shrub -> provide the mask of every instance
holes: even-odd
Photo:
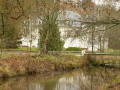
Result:
[[[64,50],[66,51],[81,51],[83,49],[76,47],[69,47]]]

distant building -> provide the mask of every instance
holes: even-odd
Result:
[[[64,15],[65,13],[64,17],[62,14],[59,15],[58,20],[66,20],[66,22],[60,23],[58,23],[60,32],[61,32],[61,39],[65,41],[64,48],[73,47],[78,47],[90,50],[92,50],[91,37],[91,33],[87,34],[84,37],[84,35],[81,37],[82,36],[76,37],[73,36],[77,33],[79,35],[81,26],[81,22],[79,22],[79,20],[83,20],[83,19],[80,14],[76,13],[78,12],[70,11],[64,11]],[[22,43],[21,46],[26,46],[31,47],[29,46],[34,47],[38,47],[39,37],[39,31],[37,27],[38,26],[42,24],[42,21],[38,19],[36,19],[36,20],[33,24],[32,22],[34,21],[30,20],[29,21],[29,26],[28,30],[29,28],[29,33],[21,39]],[[94,38],[94,51],[96,51],[100,49],[102,47],[107,50],[108,46],[108,42],[107,39],[104,40],[103,41],[101,36],[101,41],[99,44],[99,39],[97,35]],[[91,18],[92,15],[87,15],[86,13],[86,18],[84,18],[90,21],[92,20],[92,16]],[[88,11],[90,12],[92,8],[95,8],[91,6]],[[76,31],[78,30],[79,32],[74,32],[74,28]],[[32,27],[34,26],[36,25],[36,27]],[[95,11],[94,13],[96,13]],[[86,11],[87,13],[87,10]],[[67,21],[68,20],[70,21]]]

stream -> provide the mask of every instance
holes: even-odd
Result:
[[[120,76],[120,71],[119,69],[109,68],[81,68],[81,69],[65,72],[55,72],[44,74],[31,75],[27,76],[23,76],[15,77],[7,79],[0,79],[0,90],[120,90],[120,85],[118,81],[120,81],[119,74]]]

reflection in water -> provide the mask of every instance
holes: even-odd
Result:
[[[120,89],[119,85],[120,84],[116,82],[115,79],[120,72],[118,69],[98,68],[100,69],[86,69],[87,68],[83,69],[77,70],[70,72],[64,73],[63,75],[57,74],[59,75],[54,74],[42,75],[36,75],[27,77],[27,76],[15,78],[11,78],[7,80],[0,80],[0,90],[118,90]]]

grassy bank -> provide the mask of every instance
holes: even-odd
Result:
[[[66,70],[70,70],[81,67],[85,65],[85,60],[84,62],[83,58],[72,55],[69,55],[62,54],[58,55],[45,55],[44,57],[40,57],[37,55],[32,56],[28,55],[17,56],[13,55],[10,56],[6,58],[2,58],[0,61],[0,77],[9,77],[21,75],[36,73],[42,73],[56,71]]]
[[[86,59],[88,62],[87,63],[94,66],[102,66],[113,67],[120,68],[120,56],[116,56],[112,55],[114,56],[110,55],[95,55],[97,56],[93,55],[88,55],[87,57],[86,55]]]

